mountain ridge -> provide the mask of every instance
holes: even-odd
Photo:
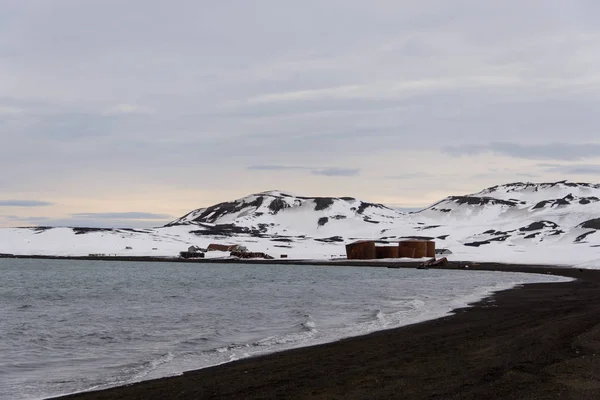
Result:
[[[142,230],[102,230],[75,228],[31,228],[0,230],[0,253],[31,254],[78,254],[97,253],[174,256],[189,245],[204,247],[213,242],[245,245],[250,250],[275,255],[285,254],[292,258],[335,258],[344,256],[343,244],[362,239],[393,242],[407,238],[423,238],[436,240],[438,247],[449,248],[458,258],[501,261],[565,263],[600,258],[600,185],[580,182],[559,181],[542,183],[516,182],[493,186],[471,194],[449,196],[419,211],[406,212],[381,204],[364,201],[353,197],[318,197],[298,196],[282,190],[270,190],[194,210],[162,227]]]

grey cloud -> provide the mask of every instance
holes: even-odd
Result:
[[[331,176],[346,177],[352,177],[360,175],[360,169],[346,168],[328,168],[324,169],[317,169],[310,172],[315,175]]]
[[[112,213],[80,213],[72,214],[73,217],[79,219],[109,219],[132,220],[162,220],[171,219],[172,216],[165,214],[158,214],[142,212],[114,212]]]
[[[110,228],[148,228],[162,226],[170,222],[173,218],[159,219],[148,219],[114,218],[109,218],[97,217],[93,214],[90,214],[88,219],[83,213],[80,217],[64,218],[36,217],[24,217],[11,215],[7,216],[0,216],[0,220],[8,221],[8,225],[20,227],[33,226],[68,227]]]
[[[569,143],[550,143],[535,145],[524,145],[515,143],[495,142],[488,145],[467,145],[447,146],[442,150],[446,153],[457,156],[462,156],[475,155],[485,153],[490,153],[517,158],[538,160],[539,159],[572,160],[577,160],[589,158],[600,157],[600,144],[590,143],[583,143],[579,144]]]
[[[396,180],[407,180],[418,179],[431,178],[436,176],[428,173],[414,172],[408,172],[410,173],[405,173],[397,175],[386,176],[385,178],[387,179]]]
[[[312,175],[330,176],[347,177],[358,176],[360,173],[360,169],[350,168],[323,168],[313,167],[293,166],[271,165],[255,165],[247,168],[249,170],[278,171],[309,171]]]
[[[38,223],[45,220],[46,220],[50,219],[46,217],[24,217],[13,215],[4,215],[1,217],[7,220],[12,221],[38,222]]]
[[[275,171],[296,170],[311,170],[311,168],[307,167],[292,166],[272,165],[253,165],[255,166],[250,166],[246,169],[251,170],[256,170]]]
[[[44,201],[30,200],[0,200],[0,207],[43,207],[53,205],[53,203],[48,202]]]
[[[375,8],[363,1],[309,0],[294,5],[275,0],[213,2],[180,0],[171,5],[161,0],[88,0],[85,5],[69,0],[53,0],[51,8],[43,2],[4,0],[0,17],[0,78],[5,77],[0,98],[0,141],[0,170],[12,172],[0,178],[2,190],[8,193],[30,188],[79,192],[86,185],[108,191],[137,182],[173,188],[187,187],[202,175],[205,190],[221,190],[220,182],[233,182],[243,169],[270,171],[306,171],[305,182],[313,175],[356,176],[359,170],[318,167],[277,167],[288,165],[353,165],[357,158],[376,157],[394,168],[405,152],[440,150],[457,156],[488,152],[526,159],[580,160],[598,155],[598,147],[580,145],[597,135],[600,76],[594,56],[600,44],[599,2],[583,0],[560,5],[561,24],[556,25],[556,5],[548,8],[546,0],[489,2],[470,0],[420,2],[382,1]],[[568,140],[575,144],[569,147],[534,144]],[[390,169],[372,166],[374,175],[384,176]],[[473,171],[467,166],[457,174],[467,179]],[[500,138],[505,142],[489,146]]]
[[[581,164],[569,165],[547,164],[540,164],[537,166],[544,168],[545,171],[551,173],[558,173],[566,175],[600,175],[600,165],[591,164],[585,165]]]

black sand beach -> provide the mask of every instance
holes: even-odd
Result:
[[[576,277],[574,282],[551,284],[532,284],[499,293],[451,316],[418,324],[327,344],[258,357],[186,373],[181,376],[154,380],[106,390],[65,396],[64,399],[276,399],[303,398],[330,399],[600,399],[600,271],[511,265],[484,264],[470,268],[546,273]]]

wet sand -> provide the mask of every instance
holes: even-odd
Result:
[[[569,276],[577,278],[574,282],[550,284],[531,284],[498,293],[468,308],[457,310],[453,316],[322,345],[292,350],[185,373],[181,376],[154,380],[106,390],[65,396],[64,399],[286,399],[293,398],[333,399],[600,399],[600,271],[510,265],[486,264],[475,266],[471,269],[534,272]],[[465,267],[454,263],[451,268]]]

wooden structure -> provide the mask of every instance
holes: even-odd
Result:
[[[376,241],[363,240],[354,242],[346,245],[346,249],[347,259],[352,260],[365,260],[376,259],[399,258],[431,258],[435,259],[436,254],[435,241],[410,239],[410,240],[399,241],[398,245],[388,245],[376,246]]]
[[[401,241],[399,244],[400,251],[401,253],[403,248],[409,248],[414,249],[414,254],[412,258],[422,258],[427,257],[427,252],[428,248],[427,241],[421,240],[409,240],[405,241]],[[407,254],[408,252],[406,249],[405,251]]]
[[[415,249],[411,247],[404,246],[400,246],[399,244],[398,248],[399,252],[399,257],[402,258],[414,258],[415,256]]]
[[[426,257],[433,258],[435,258],[436,254],[436,249],[435,242],[433,241],[427,241],[427,252]]]
[[[238,249],[238,245],[233,245],[219,244],[213,243],[208,245],[207,250],[208,251],[222,251],[226,252],[237,251]]]
[[[398,258],[399,256],[399,247],[397,246],[378,246],[374,249],[376,249],[376,257],[377,259]]]
[[[375,259],[377,258],[375,243],[374,241],[358,241],[346,245],[346,249],[347,259],[351,260],[354,259],[362,260]]]

